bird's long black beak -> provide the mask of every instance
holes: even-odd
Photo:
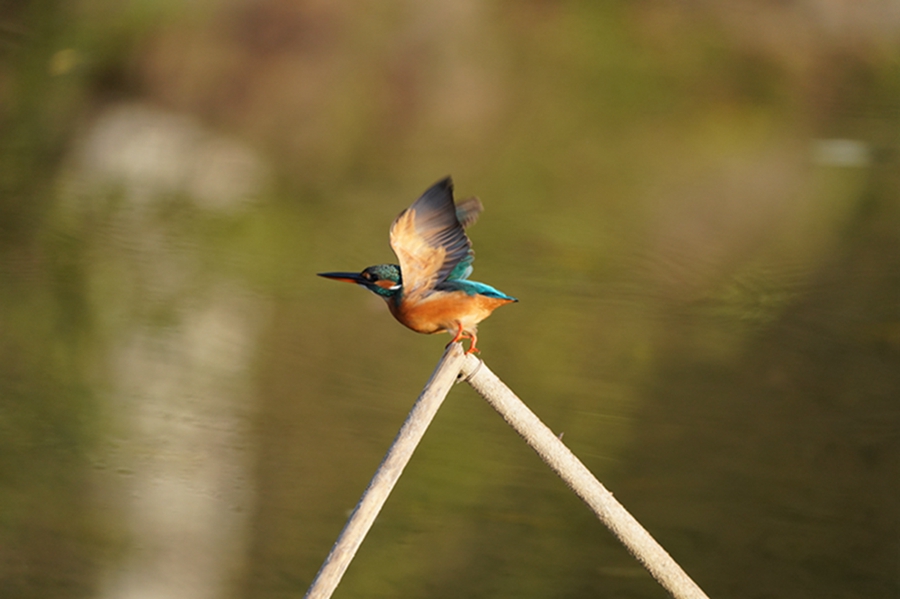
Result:
[[[320,276],[326,278],[349,283],[363,284],[365,280],[361,276],[359,273],[343,272],[329,272],[325,273],[316,273]]]

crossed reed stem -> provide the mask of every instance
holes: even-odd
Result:
[[[706,595],[665,550],[615,498],[545,424],[478,358],[471,354],[465,354],[461,343],[457,342],[449,345],[330,552],[305,595],[305,599],[326,599],[330,598],[438,410],[454,383],[465,381],[493,407],[505,420],[587,505],[628,550],[675,599],[709,599]]]

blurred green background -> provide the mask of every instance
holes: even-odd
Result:
[[[900,547],[900,15],[892,2],[810,1],[420,2],[74,0],[2,3],[0,14],[0,596],[22,598],[185,599],[298,597],[311,581],[449,339],[417,335],[398,325],[374,295],[313,275],[394,261],[386,239],[391,220],[433,182],[452,173],[459,197],[479,195],[486,211],[469,233],[478,255],[474,277],[521,299],[481,325],[481,355],[713,597],[897,597]],[[665,593],[498,417],[466,386],[455,387],[342,583],[335,597],[665,597]]]

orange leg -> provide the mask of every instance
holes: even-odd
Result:
[[[468,335],[464,334],[462,324],[458,322],[457,327],[457,331],[454,337],[448,344],[449,345],[459,341],[464,337],[468,337]]]
[[[466,335],[470,338],[471,342],[469,349],[464,353],[468,354],[477,353],[481,352],[476,348],[477,340],[477,335],[473,333]]]
[[[464,338],[468,338],[471,342],[469,349],[464,353],[468,354],[481,352],[476,348],[477,336],[473,333],[464,332],[461,322],[457,326],[457,331],[453,339],[448,344],[448,346],[456,342],[460,341]]]

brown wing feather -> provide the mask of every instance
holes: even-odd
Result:
[[[390,244],[398,258],[403,279],[404,296],[408,297],[425,294],[446,278],[456,265],[471,253],[471,244],[457,216],[457,207],[453,204],[453,182],[449,177],[432,186],[406,210],[399,215],[392,225],[390,235]],[[466,222],[472,222],[482,207],[465,201]]]
[[[478,198],[473,196],[458,202],[455,207],[457,219],[464,228],[467,228],[475,223],[483,210],[483,206],[481,202]]]

